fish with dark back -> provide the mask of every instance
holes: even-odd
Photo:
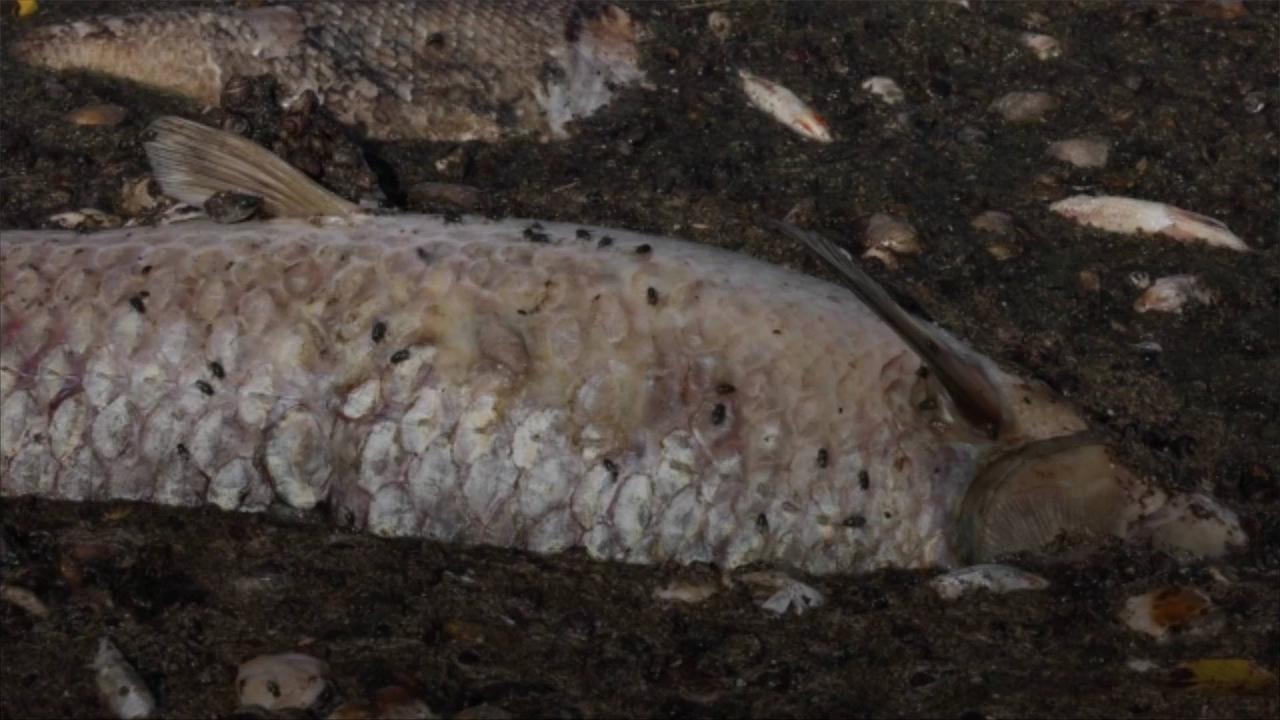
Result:
[[[495,141],[518,135],[549,139],[568,136],[567,123],[598,111],[619,88],[642,81],[637,48],[638,27],[622,8],[598,2],[545,0],[319,1],[242,8],[233,5],[153,9],[131,14],[93,17],[29,27],[11,46],[11,53],[22,62],[57,70],[76,69],[101,72],[217,106],[225,85],[235,76],[271,75],[280,83],[286,104],[311,90],[341,122],[362,127],[369,138],[384,140],[403,139]]]

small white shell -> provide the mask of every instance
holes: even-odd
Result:
[[[895,105],[904,101],[905,95],[901,88],[893,79],[882,76],[874,76],[866,80],[861,84],[861,88],[889,105]]]
[[[790,90],[774,82],[757,76],[745,70],[739,70],[743,90],[753,105],[806,138],[825,143],[832,142],[832,137],[824,119]]]
[[[1084,137],[1067,139],[1051,143],[1046,150],[1046,155],[1060,161],[1081,168],[1101,168],[1105,166],[1108,159],[1110,147],[1110,141],[1100,137]]]
[[[306,709],[316,704],[328,687],[328,665],[321,660],[304,654],[288,653],[284,654],[258,656],[242,664],[239,669],[236,682],[240,704],[246,706],[259,706],[273,711],[283,709]]]
[[[868,249],[863,253],[863,258],[877,258],[890,268],[896,267],[896,257],[914,255],[922,253],[923,247],[913,226],[906,222],[883,213],[876,213],[869,218],[864,238],[864,246]]]
[[[743,574],[738,579],[757,588],[776,591],[759,603],[762,608],[777,615],[784,615],[793,607],[797,615],[803,615],[807,610],[821,607],[825,602],[825,597],[818,589],[796,580],[783,572],[767,570]]]
[[[671,602],[675,602],[687,604],[698,604],[715,595],[719,589],[716,584],[709,582],[696,582],[675,580],[663,588],[655,589],[653,595],[655,599]]]
[[[999,114],[1007,121],[1013,123],[1027,123],[1039,121],[1046,115],[1059,107],[1060,101],[1054,96],[1044,92],[1036,91],[1015,91],[1003,95],[991,104],[990,109]]]
[[[1160,641],[1166,641],[1171,630],[1191,629],[1193,624],[1202,619],[1213,607],[1209,597],[1195,588],[1168,587],[1155,590],[1127,598],[1119,614],[1119,619],[1132,630],[1146,634]]]
[[[48,218],[48,222],[68,230],[94,230],[114,228],[121,225],[120,219],[114,216],[92,208],[84,208],[77,211],[69,211],[53,215]]]
[[[1027,48],[1041,61],[1057,58],[1061,55],[1061,47],[1058,41],[1051,36],[1039,33],[1025,32],[1020,37],[1021,43]]]
[[[157,707],[154,697],[137,672],[128,662],[110,639],[105,637],[100,640],[99,648],[92,665],[96,673],[96,684],[100,698],[115,717],[124,720],[133,720],[151,717]]]
[[[1180,314],[1188,301],[1195,301],[1208,306],[1216,301],[1216,293],[1204,285],[1200,278],[1194,275],[1176,275],[1159,278],[1141,294],[1134,303],[1134,310],[1140,313],[1153,312],[1166,312]]]
[[[961,568],[936,577],[930,581],[930,586],[944,599],[953,600],[973,591],[983,589],[996,593],[1001,593],[1026,590],[1040,590],[1048,587],[1049,583],[1044,577],[1008,565],[996,564],[981,564]]]

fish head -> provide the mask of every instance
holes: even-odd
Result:
[[[1236,514],[1204,494],[1169,494],[1119,461],[1100,435],[1087,431],[1072,409],[1045,389],[1036,390],[1024,382],[1018,382],[1016,392],[1004,394],[1006,418],[1000,437],[978,461],[975,474],[962,496],[952,524],[951,546],[955,557],[964,564],[983,563],[1003,554],[1039,549],[1061,537],[1086,539],[1112,537],[1150,544],[1157,549],[1190,559],[1221,556],[1248,543]]]
[[[1166,495],[1158,486],[1117,462],[1102,439],[1090,433],[1080,413],[1045,386],[1013,376],[942,329],[910,315],[844,251],[825,238],[784,222],[769,221],[768,225],[801,243],[838,273],[844,283],[918,355],[926,368],[939,416],[928,423],[939,430],[938,446],[971,449],[958,455],[975,461],[952,463],[953,472],[941,478],[940,497],[952,513],[946,533],[952,563],[980,563],[1002,554],[1038,549],[1062,536],[1111,536],[1151,542],[1157,548],[1192,557],[1219,556],[1248,542],[1236,515],[1205,495]],[[1097,204],[1098,198],[1079,196],[1055,203],[1053,210],[1066,214],[1085,211]]]

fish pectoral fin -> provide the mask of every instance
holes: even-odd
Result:
[[[164,193],[185,203],[200,206],[214,193],[225,191],[261,196],[266,212],[277,217],[343,216],[357,212],[357,206],[330,192],[266,149],[240,136],[175,116],[157,118],[150,128],[157,134],[145,147],[154,174]]]
[[[773,228],[802,244],[837,272],[846,285],[907,343],[924,361],[945,389],[962,418],[977,429],[993,437],[1007,427],[1009,418],[996,385],[978,359],[939,330],[910,315],[873,279],[854,262],[851,256],[824,237],[782,221],[769,221]]]

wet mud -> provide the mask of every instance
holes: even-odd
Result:
[[[274,149],[344,196],[420,212],[466,211],[624,227],[714,244],[830,277],[790,242],[762,228],[761,218],[786,216],[856,246],[864,219],[880,211],[907,220],[918,230],[925,251],[891,269],[869,261],[869,270],[903,302],[1021,374],[1041,379],[1081,407],[1129,465],[1172,489],[1209,492],[1239,513],[1252,541],[1247,552],[1191,567],[1139,546],[1013,559],[1052,581],[1048,590],[943,601],[925,584],[931,573],[896,572],[808,579],[829,601],[803,616],[774,617],[739,582],[694,607],[656,600],[652,593],[676,579],[720,582],[714,568],[641,567],[595,562],[576,552],[556,557],[351,535],[302,519],[148,507],[11,500],[0,501],[0,573],[5,584],[30,589],[51,609],[46,617],[0,602],[0,716],[101,717],[89,664],[99,637],[110,634],[151,686],[166,717],[223,717],[234,713],[237,664],[259,653],[301,650],[330,662],[337,691],[354,699],[390,684],[414,686],[438,715],[502,711],[527,717],[1276,717],[1280,706],[1274,686],[1255,692],[1187,687],[1178,664],[1205,658],[1243,658],[1280,672],[1280,4],[1247,2],[1242,16],[1208,3],[983,3],[968,8],[952,3],[639,3],[626,6],[652,32],[643,56],[652,89],[633,88],[558,144],[369,143],[316,110],[283,114],[270,103],[270,84],[251,83],[228,108],[213,110],[89,74],[39,72],[0,58],[0,229],[45,227],[51,214],[87,207],[128,218],[122,187],[147,175],[142,144],[149,121],[170,112],[237,129]],[[1085,230],[1047,212],[1048,202],[1079,193],[1128,195],[1168,203],[1220,219],[1258,251],[1248,254]],[[1221,621],[1211,631],[1158,642],[1122,626],[1115,614],[1128,596],[1165,585],[1196,586],[1211,596]],[[739,66],[784,84],[823,113],[837,141],[809,143],[748,105],[735,79]],[[1134,275],[1199,274],[1220,300],[1173,314],[1134,312]],[[1012,90],[1046,90],[1062,100],[1041,122],[1012,126],[987,108]],[[1113,141],[1105,169],[1076,169],[1044,156],[1048,142],[1087,134]],[[140,3],[43,3],[34,19],[0,19],[4,43],[27,23],[136,8]],[[66,122],[66,113],[99,102],[127,109],[119,125],[87,127]],[[1062,57],[1042,62],[1018,42],[1026,30],[1050,34],[1063,43]],[[906,99],[892,108],[859,88],[873,74],[896,79]],[[972,229],[970,220],[988,209],[1010,213],[1016,230],[1000,238]],[[731,21],[724,40],[707,29],[713,10]]]

